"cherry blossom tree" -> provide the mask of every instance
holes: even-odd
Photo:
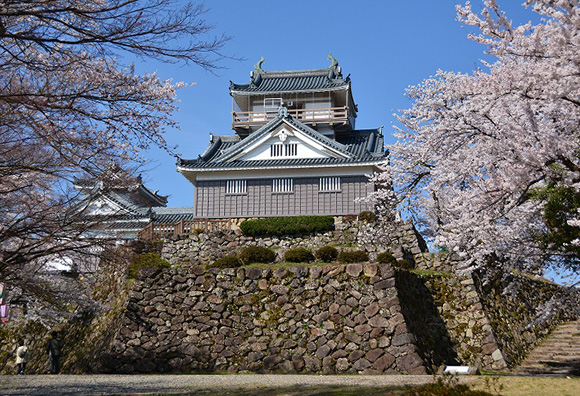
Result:
[[[459,21],[480,31],[469,38],[485,46],[494,61],[484,64],[482,69],[467,74],[440,71],[420,84],[409,88],[406,94],[414,101],[411,108],[396,115],[402,126],[397,129],[398,142],[391,147],[391,164],[374,177],[377,183],[387,185],[392,182],[396,186],[394,191],[387,188],[378,191],[370,197],[387,208],[399,205],[419,221],[423,221],[435,244],[463,255],[474,263],[481,263],[492,258],[509,259],[510,264],[533,268],[552,262],[578,269],[578,239],[577,198],[570,198],[565,205],[557,196],[564,191],[578,197],[580,185],[580,8],[577,0],[526,0],[525,5],[543,17],[540,23],[514,26],[494,0],[485,0],[482,13],[475,13],[469,3],[457,7]],[[555,211],[559,217],[559,222],[552,221]],[[561,235],[557,238],[546,238],[548,234]]]
[[[209,37],[212,27],[203,18],[204,6],[172,0],[7,0],[0,3],[0,279],[23,279],[21,268],[46,256],[84,249],[89,242],[78,237],[93,224],[78,221],[78,214],[72,206],[76,195],[69,182],[79,174],[100,175],[111,161],[122,163],[142,161],[139,152],[153,145],[171,151],[163,137],[165,130],[176,125],[170,117],[175,110],[176,90],[184,84],[161,80],[154,74],[136,75],[133,65],[122,63],[123,56],[196,65],[211,71],[218,68],[222,48],[228,37]]]

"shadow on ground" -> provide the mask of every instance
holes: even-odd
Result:
[[[574,360],[569,360],[564,362],[558,361],[542,360],[538,362],[548,367],[556,370],[558,375],[580,376],[580,359],[576,359]],[[529,370],[530,374],[536,375],[549,374],[545,369],[539,369],[535,371]]]
[[[363,396],[398,396],[403,394],[410,387],[396,387],[392,386],[386,387],[373,387],[349,386],[293,386],[295,387],[275,388],[254,388],[249,391],[248,389],[210,390],[198,390],[190,392],[180,393],[156,393],[155,396],[247,396]]]

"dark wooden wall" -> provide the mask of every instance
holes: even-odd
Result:
[[[318,191],[319,177],[294,178],[294,193],[272,193],[272,179],[247,179],[247,194],[226,194],[226,180],[208,181],[198,181],[195,193],[195,217],[200,218],[260,217],[301,215],[336,215],[357,214],[364,210],[370,210],[373,206],[355,201],[373,191],[373,186],[365,176],[341,177],[341,191],[323,192]]]

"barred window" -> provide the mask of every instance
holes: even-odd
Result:
[[[246,194],[247,192],[247,185],[246,180],[228,180],[226,183],[226,194]]]
[[[272,184],[272,192],[275,193],[282,193],[293,192],[293,179],[287,178],[283,179],[273,179]]]
[[[297,156],[297,143],[290,143],[285,146],[285,155],[288,156]]]
[[[286,145],[285,145],[281,143],[271,144],[270,149],[271,157],[293,156],[297,156],[297,148],[298,144],[296,143],[290,143]]]
[[[321,177],[319,180],[319,191],[323,192],[332,191],[340,191],[341,189],[341,178],[339,177]]]
[[[278,157],[283,156],[283,145],[280,143],[276,144],[273,144],[270,146],[271,150],[271,157]]]

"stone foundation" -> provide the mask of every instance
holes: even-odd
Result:
[[[114,355],[123,356],[118,360],[112,358],[105,367],[114,372],[199,371],[347,373],[412,373],[435,372],[441,365],[460,364],[491,370],[504,370],[511,366],[514,347],[521,356],[546,332],[526,331],[524,338],[517,336],[516,348],[496,317],[511,317],[510,309],[505,309],[489,296],[502,292],[492,285],[482,287],[480,274],[455,270],[463,265],[460,258],[448,253],[426,253],[424,243],[411,223],[373,224],[342,219],[336,223],[336,231],[303,237],[251,238],[234,231],[195,235],[188,238],[165,241],[161,254],[174,265],[187,264],[182,270],[174,269],[144,276],[136,283],[120,335],[114,345]],[[366,249],[373,261],[379,252],[390,250],[397,258],[414,261],[417,268],[426,271],[418,274],[373,263],[348,265],[272,266],[205,270],[203,264],[250,245],[266,246],[276,251],[280,262],[286,249],[300,246],[314,250],[327,244],[341,249]],[[535,296],[528,292],[526,305],[538,306]],[[559,316],[544,327],[549,330],[562,321]],[[541,290],[548,286],[537,284]]]
[[[72,320],[62,327],[67,341],[63,358],[63,370],[68,373],[97,372],[128,373],[181,372],[241,372],[419,374],[438,371],[441,366],[459,364],[491,370],[504,370],[517,364],[538,341],[560,323],[578,317],[578,292],[541,280],[496,269],[482,273],[466,271],[464,263],[456,255],[445,253],[427,253],[413,226],[408,223],[395,223],[377,228],[372,224],[353,221],[343,221],[336,224],[337,231],[298,238],[250,238],[235,232],[202,234],[185,239],[168,240],[154,245],[175,267],[162,270],[142,269],[128,295],[123,273],[104,273],[124,286],[103,288],[103,297],[113,308],[110,312],[90,312],[86,320]],[[378,252],[389,250],[398,258],[412,259],[420,270],[411,272],[376,263],[291,265],[283,264],[207,270],[203,264],[248,245],[268,246],[277,251],[279,262],[286,248],[301,246],[314,250],[324,245],[332,245],[340,249],[365,249],[374,261]],[[10,323],[2,328],[4,339],[14,340],[19,333]],[[8,341],[0,351],[5,358],[11,356],[13,342]],[[13,372],[13,366],[5,363],[2,373]],[[46,331],[38,329],[40,343]],[[39,372],[33,363],[29,372]]]
[[[112,372],[180,372],[203,371],[246,372],[366,373],[393,373],[426,374],[427,368],[415,345],[415,336],[410,332],[403,315],[395,282],[395,271],[388,265],[364,264],[339,265],[224,269],[204,270],[198,267],[191,271],[167,270],[145,275],[136,282],[120,332],[113,345],[112,353],[104,368]]]
[[[434,368],[444,365],[465,365],[490,370],[502,370],[508,367],[506,360],[499,346],[494,332],[474,285],[474,279],[470,276],[460,278],[444,272],[421,275],[405,271],[399,271],[396,276],[404,315],[412,332],[417,335],[417,345],[423,358]]]
[[[207,234],[203,233],[182,236],[165,240],[161,254],[163,258],[175,265],[185,265],[208,264],[223,256],[231,254],[247,246],[257,245],[272,248],[277,254],[277,261],[281,261],[284,254],[289,248],[302,247],[314,250],[326,245],[335,246],[339,249],[354,250],[363,250],[368,251],[371,261],[375,261],[377,253],[391,251],[396,258],[416,261],[419,268],[433,267],[429,254],[423,254],[428,250],[425,243],[410,222],[400,222],[377,225],[373,223],[367,223],[363,221],[347,220],[341,217],[335,219],[335,231],[320,234],[297,237],[272,237],[256,238],[245,236],[238,230],[219,231]]]

